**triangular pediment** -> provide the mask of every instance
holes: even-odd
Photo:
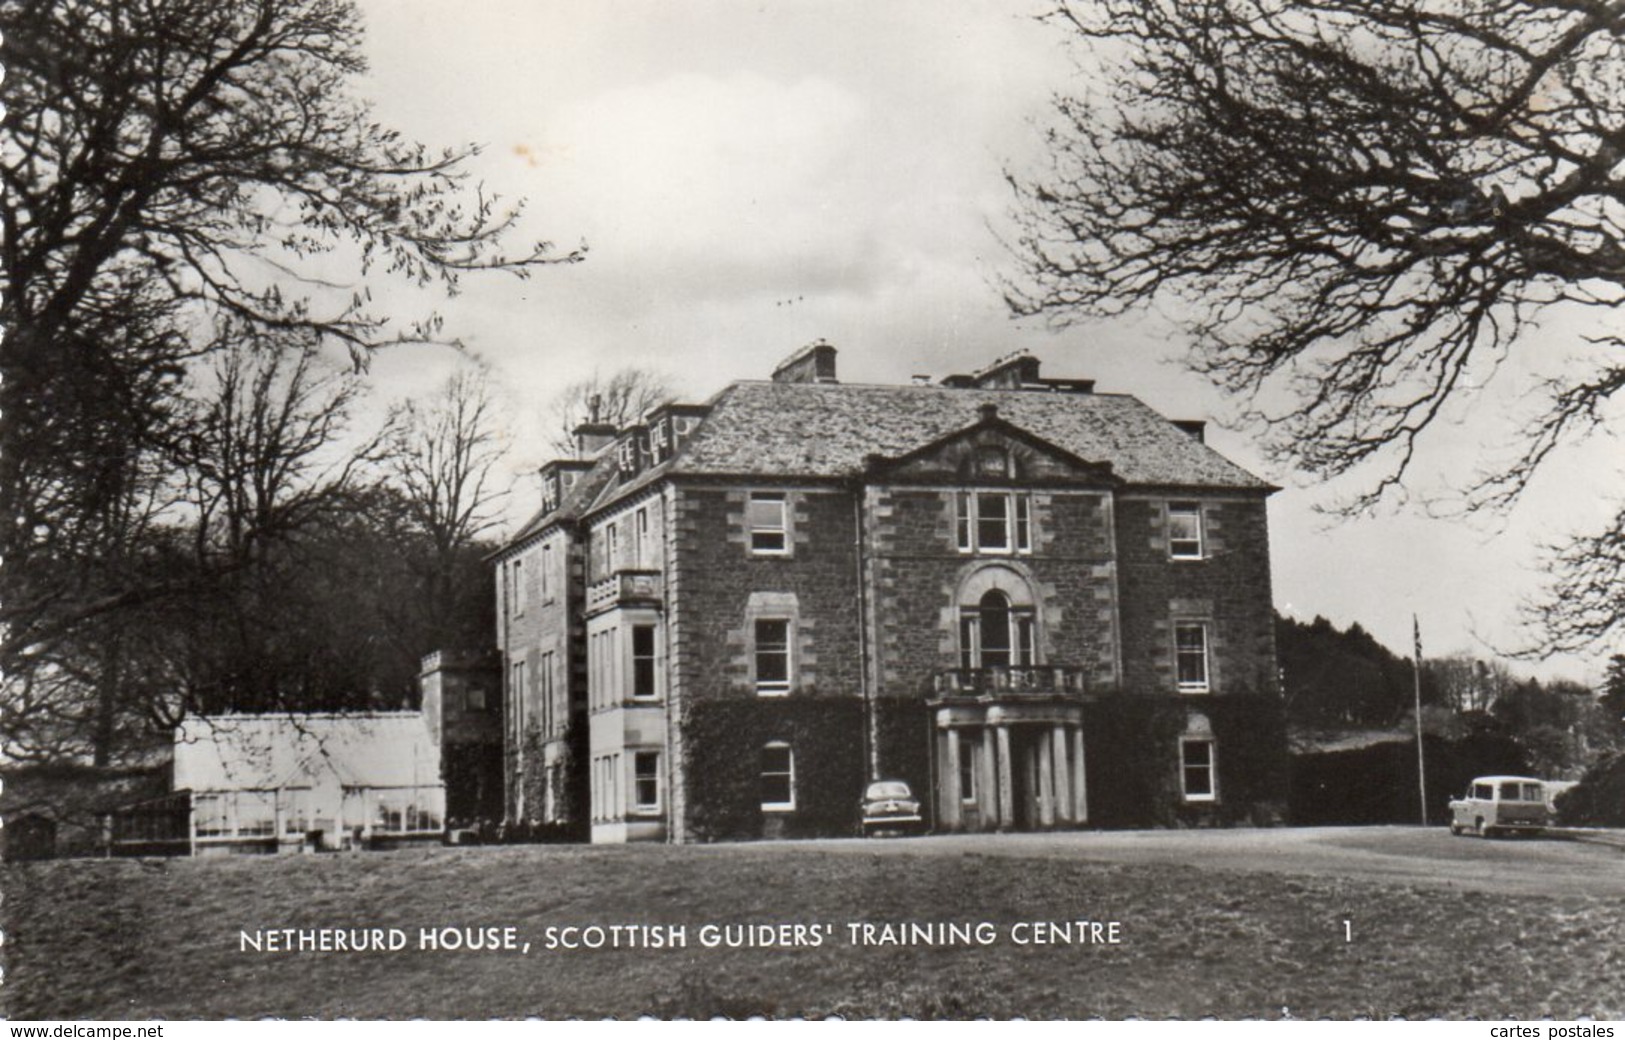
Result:
[[[986,485],[1111,487],[1121,482],[1112,472],[1111,463],[1086,460],[997,416],[992,408],[987,408],[978,422],[897,456],[868,455],[866,469],[871,478],[883,478],[892,483],[941,483]]]

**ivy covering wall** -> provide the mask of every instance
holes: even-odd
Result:
[[[1286,822],[1287,764],[1284,709],[1279,699],[1270,695],[1230,695],[1219,697],[1108,696],[1085,706],[1084,719],[1090,826],[1106,828],[1226,826],[1241,824],[1269,825]],[[1185,802],[1180,771],[1179,748],[1192,712],[1200,712],[1209,722],[1216,749],[1218,798],[1211,802]]]
[[[691,705],[685,715],[685,757],[681,767],[687,779],[689,832],[693,840],[705,842],[752,839],[852,835],[858,831],[859,803],[865,781],[863,705],[859,700],[789,699],[734,699]],[[795,809],[786,813],[762,810],[761,749],[775,740],[787,743],[793,749]]]

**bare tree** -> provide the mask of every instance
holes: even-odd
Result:
[[[537,266],[580,259],[582,250],[559,253],[544,241],[505,251],[521,213],[467,180],[472,147],[433,151],[380,124],[350,87],[363,68],[360,18],[350,0],[0,0],[6,51],[6,146],[0,156],[0,253],[5,275],[0,353],[0,557],[0,620],[6,629],[0,663],[8,684],[23,682],[75,628],[172,594],[172,584],[143,571],[98,564],[107,539],[132,541],[132,532],[109,532],[105,525],[128,513],[118,504],[152,481],[187,433],[176,422],[187,367],[245,334],[304,348],[313,341],[344,346],[358,366],[378,344],[441,335],[433,314],[401,328],[370,308],[372,280],[386,278],[454,291],[468,272],[497,270],[523,275]]]
[[[359,444],[346,444],[353,410],[366,388],[354,375],[323,366],[314,340],[299,346],[287,345],[282,335],[268,342],[252,338],[217,357],[183,439],[181,470],[187,484],[186,500],[195,512],[191,521],[199,560],[220,570],[235,569],[258,558],[262,546],[284,540],[313,525],[342,503],[370,462],[381,459],[387,431]]]
[[[1083,46],[1105,77],[1057,100],[1048,139],[1053,165],[1033,177],[1011,173],[1022,228],[1014,245],[1024,270],[1006,289],[1013,311],[1063,324],[1163,300],[1178,300],[1194,336],[1194,366],[1248,402],[1277,456],[1323,475],[1364,474],[1366,490],[1352,506],[1365,508],[1402,486],[1421,434],[1508,358],[1535,350],[1530,322],[1556,307],[1597,317],[1593,365],[1547,384],[1548,409],[1528,431],[1514,460],[1479,480],[1467,505],[1509,505],[1554,449],[1602,423],[1625,379],[1618,320],[1625,293],[1625,77],[1625,6],[1601,0],[1518,0],[1466,4],[1413,0],[1098,0],[1060,5],[1049,17]],[[1623,525],[1576,545],[1576,558],[1608,573],[1571,591],[1607,597],[1600,619],[1551,635],[1547,649],[1618,630]]]
[[[572,457],[575,453],[574,429],[585,423],[599,423],[620,427],[634,422],[650,409],[670,399],[669,379],[663,374],[650,368],[628,367],[605,376],[596,373],[590,378],[567,385],[554,396],[550,408],[550,426],[555,431],[548,445],[555,457]]]
[[[179,620],[185,633],[144,656],[148,682],[129,682],[126,693],[167,730],[193,710],[285,710],[312,706],[334,707],[332,689],[311,690],[312,641],[302,635],[318,612],[300,575],[309,568],[310,545],[326,538],[372,481],[385,434],[357,440],[351,433],[354,410],[367,389],[355,374],[323,361],[314,337],[304,332],[244,333],[198,373],[176,439],[175,459],[184,508],[175,512],[168,530],[182,551],[167,587],[174,594],[145,601],[133,618],[146,629]]]
[[[404,506],[406,529],[424,541],[424,550],[410,563],[420,582],[419,602],[427,616],[425,630],[414,635],[428,643],[414,648],[418,655],[456,638],[459,614],[465,612],[470,598],[484,598],[485,569],[477,563],[469,567],[470,554],[480,555],[481,539],[498,527],[500,505],[512,488],[499,470],[507,449],[503,423],[492,397],[485,367],[460,368],[429,398],[405,402],[396,412],[387,469],[389,482]]]
[[[496,472],[507,448],[484,366],[457,370],[431,397],[407,401],[396,410],[388,468],[393,482],[409,504],[410,515],[439,552],[449,552],[471,544],[498,525],[498,506],[510,490]]]
[[[1505,665],[1497,661],[1486,661],[1467,654],[1456,654],[1444,657],[1428,659],[1424,665],[1426,676],[1442,704],[1457,713],[1488,711],[1504,696],[1516,686],[1518,680]]]

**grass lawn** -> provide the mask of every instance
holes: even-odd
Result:
[[[151,861],[80,860],[10,866],[0,875],[5,933],[0,1011],[13,1018],[422,1017],[727,1016],[1232,1018],[1257,1017],[1625,1017],[1625,908],[1616,901],[1582,897],[1557,899],[1153,865],[1115,866],[1057,857],[840,853],[811,848],[742,845],[722,847],[525,847],[415,850],[363,855]],[[240,952],[239,929],[401,927],[410,941],[400,952]],[[686,924],[685,950],[542,950],[547,925]],[[995,921],[999,940],[988,946],[853,946],[846,922],[958,922]],[[834,935],[817,948],[705,949],[697,939],[703,923],[834,924]],[[1021,946],[1009,941],[1012,922],[1077,918],[1121,921],[1121,944]],[[419,951],[420,927],[514,925],[530,953]]]

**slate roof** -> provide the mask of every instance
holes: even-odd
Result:
[[[175,731],[173,789],[200,791],[260,790],[304,786],[328,770],[337,775],[342,785],[358,787],[440,786],[440,750],[431,737],[420,711],[322,714],[220,715],[186,719]]]
[[[929,385],[883,385],[741,381],[728,386],[709,402],[709,413],[684,440],[674,457],[623,482],[617,469],[613,448],[603,451],[592,470],[582,476],[555,511],[534,516],[507,545],[510,550],[557,520],[577,518],[669,476],[696,475],[790,478],[843,478],[864,472],[867,455],[898,456],[980,422],[984,405],[994,405],[999,418],[1088,461],[1111,463],[1113,473],[1129,485],[1271,491],[1273,486],[1239,467],[1131,395],[1036,390],[971,389]]]
[[[924,386],[738,382],[716,397],[710,414],[688,438],[667,471],[672,474],[789,475],[815,477],[847,476],[862,472],[867,454],[897,456],[979,422],[983,405],[994,405],[998,417],[1082,458],[1112,464],[1114,473],[1129,484],[1267,490],[1271,486],[1229,461],[1132,396],[1023,390],[987,390]]]
[[[551,510],[541,510],[523,525],[507,547],[491,556],[500,556],[508,548],[525,540],[558,520],[579,517],[588,509],[616,474],[612,457],[612,446],[593,468],[581,474],[570,488],[562,495],[558,506]]]

